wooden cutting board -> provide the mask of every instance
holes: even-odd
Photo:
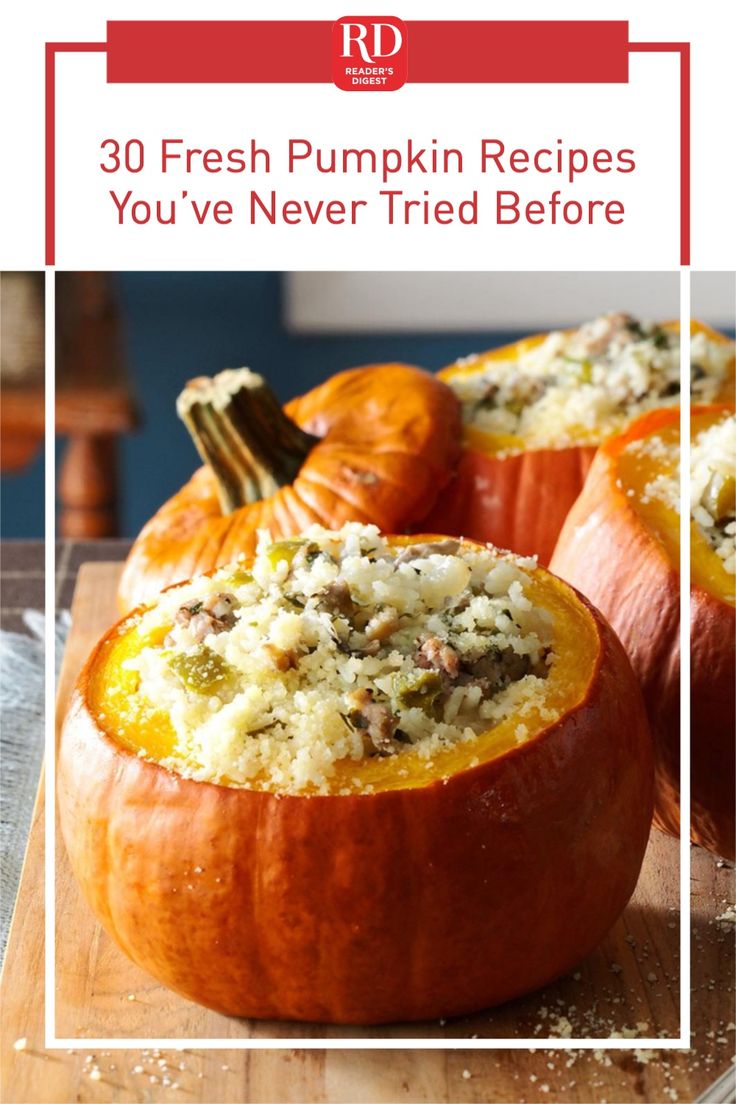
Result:
[[[678,1037],[678,848],[676,842],[654,832],[636,894],[607,940],[572,975],[538,993],[495,1010],[449,1022],[366,1030],[244,1021],[223,1017],[173,995],[127,960],[95,922],[81,898],[59,839],[56,868],[56,1037],[78,1039],[70,1050],[45,1049],[43,1023],[43,793],[40,789],[3,975],[2,1099],[9,1104],[48,1101],[346,1101],[643,1101],[692,1100],[729,1064],[734,1047],[732,979],[735,971],[731,924],[715,919],[726,911],[733,872],[699,849],[693,849],[693,1045],[692,1052],[566,1051],[549,1049],[549,1039],[634,1033],[640,1036]],[[280,1038],[308,1038],[539,1039],[535,1050],[252,1050],[140,1049],[89,1048],[84,1038]],[[91,646],[115,618],[114,596],[120,565],[97,563],[81,567],[73,607],[73,627],[65,653],[59,689],[59,719],[63,717],[74,679]]]

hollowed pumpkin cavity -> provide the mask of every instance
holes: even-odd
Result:
[[[401,748],[401,754],[339,759],[326,786],[319,787],[322,794],[365,794],[426,786],[486,763],[538,737],[576,707],[584,698],[594,676],[599,652],[599,636],[591,614],[566,585],[542,571],[525,569],[530,579],[523,592],[533,605],[547,612],[552,621],[555,659],[522,718],[513,712],[471,739],[438,748],[429,757],[416,745]],[[152,636],[139,615],[131,615],[102,646],[92,671],[89,687],[89,706],[102,731],[111,739],[147,759],[164,763],[176,772],[197,777],[197,762],[175,758],[177,737],[169,715],[141,694],[134,660],[145,648],[162,644],[171,625],[161,625]],[[263,776],[249,777],[246,788],[279,792],[279,786]],[[223,776],[217,780],[225,785],[243,785]],[[411,543],[412,538],[397,538],[398,543]]]

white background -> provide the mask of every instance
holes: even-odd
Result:
[[[396,93],[343,93],[331,86],[107,86],[104,56],[71,55],[57,61],[57,262],[60,267],[120,268],[459,269],[661,268],[678,266],[678,64],[676,56],[632,55],[629,86],[408,86]],[[107,189],[111,179],[125,191],[124,177],[107,178],[97,170],[99,142],[107,136],[157,138],[176,135],[192,145],[242,146],[252,135],[276,152],[285,138],[302,134],[323,145],[393,145],[408,136],[475,150],[480,136],[499,136],[512,145],[549,145],[559,137],[575,146],[635,147],[639,169],[628,177],[611,174],[561,186],[571,198],[619,197],[628,211],[622,227],[495,227],[490,217],[479,227],[387,227],[376,206],[359,227],[250,227],[243,217],[229,227],[117,227]],[[188,0],[177,3],[86,2],[3,7],[1,74],[3,83],[2,206],[0,213],[0,264],[6,268],[39,267],[43,261],[43,41],[105,40],[105,18],[334,18],[347,12],[337,3],[268,5],[219,2],[205,8]],[[735,157],[724,114],[734,21],[734,6],[713,0],[694,5],[652,2],[596,4],[595,18],[629,18],[631,40],[686,39],[693,41],[693,264],[700,267],[733,267]],[[295,197],[370,196],[381,186],[371,178],[240,176],[159,177],[148,171],[131,179],[142,194],[197,194],[242,200],[251,187]],[[591,4],[559,1],[552,12],[549,3],[483,4],[397,3],[389,12],[404,18],[591,18]],[[498,187],[511,187],[529,198],[543,197],[558,185],[550,177],[474,178],[466,173],[462,177],[409,179],[394,185],[458,199],[477,187],[489,195]]]
[[[527,332],[566,326],[580,318],[592,318],[611,310],[624,310],[642,319],[663,319],[679,317],[679,274],[675,272],[589,272],[582,275],[572,272],[290,272],[285,274],[284,323],[289,330],[299,333],[440,332],[520,329]],[[719,273],[707,295],[707,319],[713,324],[733,326],[733,289]]]
[[[194,252],[234,268],[338,268],[435,267],[439,255],[445,265],[467,269],[533,267],[535,258],[546,267],[559,268],[558,251],[563,248],[571,264],[594,267],[603,252],[609,266],[626,268],[635,250],[650,267],[659,256],[677,264],[678,243],[677,134],[677,60],[668,56],[633,58],[629,85],[563,86],[552,90],[520,85],[510,97],[508,86],[408,85],[393,94],[347,94],[330,85],[181,86],[176,89],[104,84],[105,57],[66,55],[59,64],[57,190],[59,264],[79,265],[80,235],[84,233],[86,264],[104,268],[112,254],[123,268],[165,255],[167,268],[189,267]],[[289,175],[285,153],[290,137],[307,137],[315,147],[402,147],[408,134],[424,145],[455,146],[466,152],[465,172],[448,176],[398,175],[386,186],[373,176],[319,174],[312,168]],[[183,138],[186,146],[247,146],[251,136],[274,151],[270,175],[160,175],[157,165],[141,173],[106,175],[98,172],[100,138],[141,137],[153,163],[162,135]],[[559,137],[577,147],[633,148],[638,154],[638,171],[559,184],[549,175],[481,176],[479,169],[480,138],[500,136],[509,147],[549,147]],[[557,185],[571,199],[620,197],[629,212],[622,226],[494,226],[492,196],[498,188],[513,189],[529,200],[550,194]],[[195,196],[228,198],[240,212],[232,226],[197,226],[192,217],[174,226],[120,227],[108,190],[112,184],[118,194],[180,196],[183,188]],[[265,196],[273,189],[284,199],[368,199],[355,225],[248,225],[246,198],[252,186]],[[402,187],[410,198],[422,198],[425,188],[438,197],[459,201],[479,189],[480,225],[389,226],[379,190]]]

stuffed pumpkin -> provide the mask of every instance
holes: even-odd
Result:
[[[651,739],[639,688],[619,640],[598,612],[568,586],[528,560],[442,536],[383,538],[376,527],[350,523],[337,532],[312,527],[296,539],[261,538],[255,555],[166,591],[154,605],[134,611],[102,639],[80,677],[61,736],[57,788],[62,830],[74,871],[92,909],[121,949],[158,980],[188,998],[230,1015],[341,1023],[381,1023],[452,1016],[501,1003],[558,978],[591,952],[619,916],[635,887],[649,835],[653,782]]]
[[[540,335],[460,361],[439,373],[455,392],[462,406],[464,447],[456,474],[440,497],[425,524],[511,549],[523,555],[538,555],[541,563],[548,563],[566,516],[580,492],[599,444],[624,429],[634,418],[651,409],[680,404],[679,325],[642,323],[624,313],[605,315],[575,330]],[[699,323],[691,323],[691,388],[694,402],[734,401],[734,345],[726,337]]]

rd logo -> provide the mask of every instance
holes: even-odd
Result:
[[[401,87],[407,79],[407,28],[402,20],[389,16],[350,16],[341,18],[333,24],[332,51],[333,81],[341,89],[347,91],[392,91]]]

